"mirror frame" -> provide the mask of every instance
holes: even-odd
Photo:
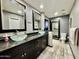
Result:
[[[34,20],[34,13],[39,14],[37,15],[42,16],[40,14],[33,10],[32,9],[32,14],[33,26],[33,30],[40,30],[40,28],[35,28],[34,25],[35,27]]]
[[[26,17],[26,12],[24,12],[24,18],[25,16],[24,22],[24,26],[25,28],[23,29],[5,29],[7,30],[3,29],[2,28],[2,15],[1,4],[1,0],[0,1],[0,17],[1,15],[0,20],[0,33],[11,32],[16,32],[16,30],[19,31],[26,31]],[[26,6],[21,3],[17,1],[15,1],[24,7],[25,10],[26,8]]]

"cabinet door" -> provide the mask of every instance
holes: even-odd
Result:
[[[43,38],[42,36],[42,49],[46,49],[45,48],[47,45],[47,39],[46,34]]]
[[[39,56],[39,55],[42,51],[42,37],[38,38],[35,42],[35,47],[37,52],[36,53],[37,56]]]
[[[17,56],[13,58],[16,59],[36,59],[36,52],[37,52],[35,48],[35,40],[34,40],[32,41],[31,41],[20,46],[19,49],[20,47],[20,53],[19,51],[18,55],[15,55]]]
[[[17,51],[16,47],[9,49],[4,51],[0,53],[0,57],[1,55],[2,57],[1,56],[0,59],[11,59],[17,55],[18,53],[18,49]]]
[[[36,48],[35,44],[36,46],[35,41],[37,40],[34,40],[30,42],[30,46],[28,52],[29,50],[29,59],[36,59],[36,55],[37,51]]]
[[[25,43],[17,47],[19,50],[17,55],[15,55],[17,56],[13,58],[16,59],[33,59],[32,55],[35,55],[33,54],[34,52],[32,54],[33,49],[34,51],[33,45],[34,47],[34,42],[32,41]]]
[[[47,35],[45,35],[41,37],[36,40],[36,43],[35,46],[36,44],[37,56],[40,55],[41,52],[46,48],[47,44]]]

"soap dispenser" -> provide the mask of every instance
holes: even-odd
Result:
[[[6,33],[2,36],[4,37],[4,41],[6,42],[10,41],[9,40],[7,33]]]

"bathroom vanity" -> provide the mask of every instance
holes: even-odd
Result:
[[[42,33],[34,34],[33,33],[31,34],[27,33],[27,37],[23,40],[23,38],[26,36],[18,37],[15,35],[14,37],[16,37],[16,40],[12,41],[12,40],[7,41],[9,42],[0,41],[0,59],[36,59],[40,54],[46,47],[48,44],[48,34],[46,33],[40,34]],[[24,34],[26,31],[26,5],[25,5],[20,2],[16,0],[0,0],[0,8],[1,6],[0,11],[1,11],[0,14],[1,18],[0,19],[0,33],[4,33],[11,32],[16,34],[20,31],[25,31]],[[35,20],[36,18],[34,28],[37,29],[41,28],[40,27],[38,23],[40,23],[39,19],[37,19],[41,17],[40,16],[36,14],[35,15]],[[17,41],[19,40],[19,37],[21,41]],[[12,39],[13,37],[9,38]]]
[[[25,40],[17,42],[12,41],[6,42],[0,42],[0,59],[36,59],[40,54],[46,47],[48,44],[48,35],[46,32],[45,34],[41,34],[33,35],[31,37],[31,35],[26,38]]]

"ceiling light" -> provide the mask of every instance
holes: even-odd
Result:
[[[55,12],[54,15],[57,16],[58,14],[58,12]]]
[[[42,5],[41,3],[40,8],[43,9],[44,7],[43,3]]]

